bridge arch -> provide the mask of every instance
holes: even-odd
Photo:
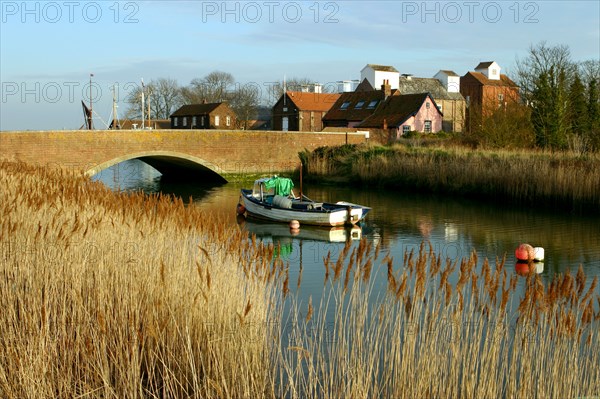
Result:
[[[222,175],[226,173],[219,166],[195,156],[179,152],[165,151],[145,151],[141,152],[123,155],[101,163],[85,171],[86,176],[92,176],[112,166],[128,160],[137,159],[142,161],[157,169],[166,179],[197,179],[201,178],[205,181],[224,182],[228,182]]]

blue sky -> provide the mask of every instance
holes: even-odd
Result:
[[[88,102],[90,73],[94,74],[94,109],[103,120],[109,120],[112,102],[111,85],[119,85],[119,114],[124,115],[127,106],[121,100],[143,77],[145,81],[162,77],[174,78],[182,86],[215,70],[230,72],[240,84],[253,82],[262,87],[286,77],[307,77],[323,83],[359,78],[361,69],[368,63],[392,65],[401,72],[430,78],[440,69],[450,69],[462,76],[481,61],[496,60],[509,76],[517,58],[524,58],[530,45],[546,40],[549,45],[568,44],[574,61],[600,59],[600,6],[598,1],[288,1],[99,1],[75,0],[43,1],[0,1],[0,130],[78,129],[83,123],[81,100]]]

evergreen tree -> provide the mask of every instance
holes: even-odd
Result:
[[[597,79],[591,79],[588,86],[587,120],[586,130],[592,145],[597,151],[600,150],[600,113],[599,96],[597,84]]]
[[[568,124],[570,133],[583,137],[587,135],[585,131],[588,127],[587,112],[587,103],[585,95],[585,88],[578,73],[576,73],[572,82],[569,88],[569,93]]]

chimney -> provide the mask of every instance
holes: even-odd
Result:
[[[384,100],[388,98],[391,94],[391,85],[389,84],[389,80],[385,79],[382,84],[381,89],[384,94]]]

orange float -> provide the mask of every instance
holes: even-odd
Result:
[[[525,261],[533,260],[534,258],[534,249],[531,245],[524,243],[519,245],[515,251],[515,255],[518,260]]]

